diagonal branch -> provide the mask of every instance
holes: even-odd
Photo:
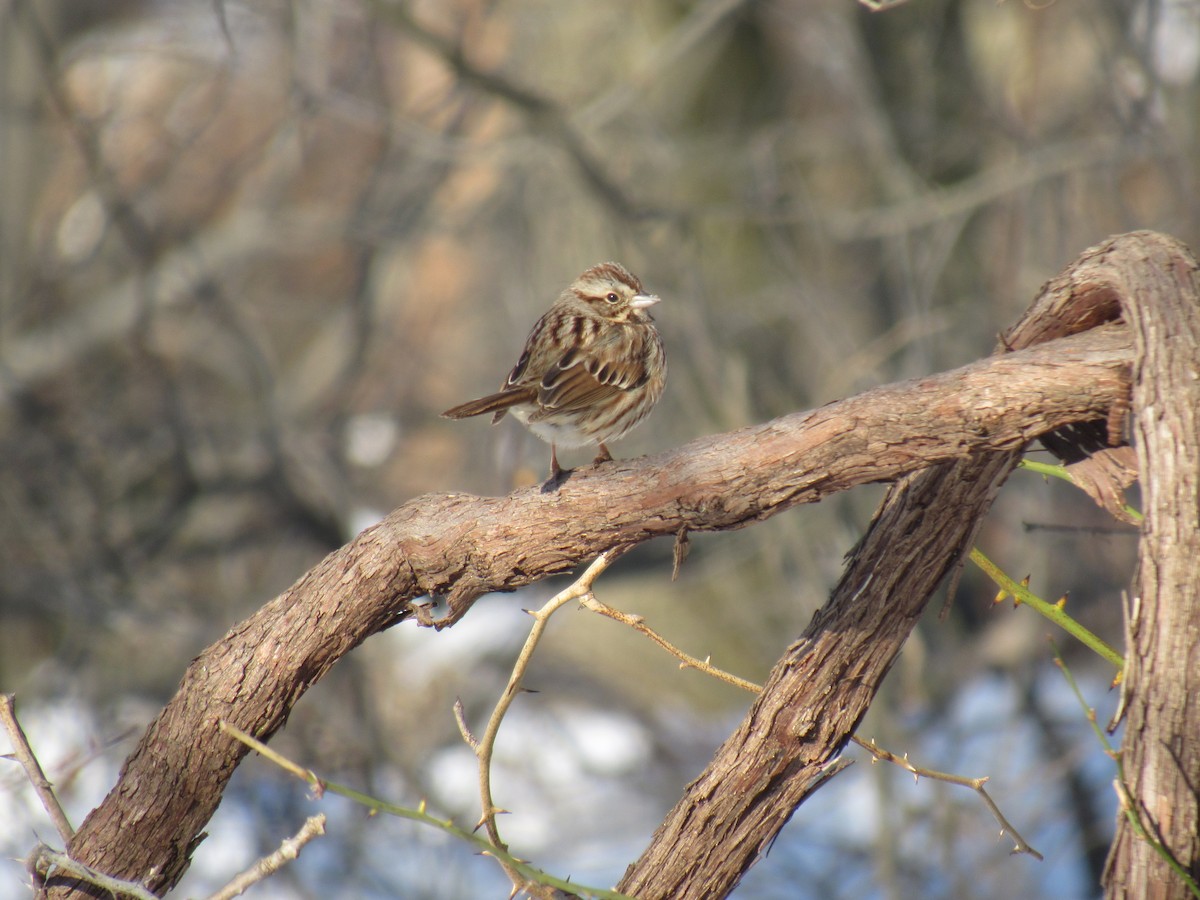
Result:
[[[824,774],[850,739],[934,590],[949,574],[952,592],[959,567],[998,489],[1018,461],[1020,452],[998,445],[1000,452],[944,462],[901,479],[888,493],[864,538],[850,555],[842,577],[829,600],[777,664],[751,710],[659,827],[649,847],[617,886],[620,891],[644,898],[717,898],[726,896],[770,845],[801,802],[824,783]],[[1024,318],[1006,335],[1002,349],[1016,349],[1101,325],[1118,317],[1120,305],[1155,282],[1144,261],[1158,274],[1195,271],[1195,262],[1184,246],[1165,236],[1141,232],[1117,237],[1089,251],[1044,289]],[[1141,277],[1126,276],[1122,262]]]
[[[287,590],[206,650],[188,667],[177,693],[147,730],[108,797],[84,822],[70,845],[72,857],[118,877],[141,878],[157,892],[175,885],[246,748],[218,730],[222,718],[264,741],[278,730],[299,698],[346,653],[370,636],[424,610],[414,602],[425,595],[446,596],[449,612],[437,625],[450,626],[485,592],[513,590],[574,567],[612,548],[688,531],[714,531],[744,527],[793,507],[863,483],[905,479],[897,495],[929,499],[929,507],[880,512],[874,533],[857,552],[843,583],[849,601],[861,593],[863,611],[893,603],[892,593],[906,587],[909,570],[877,571],[870,563],[888,535],[896,535],[903,553],[912,554],[917,546],[908,538],[926,518],[949,526],[965,508],[980,510],[1028,440],[1069,423],[1100,419],[1127,394],[1129,351],[1123,330],[1114,326],[1019,352],[1006,353],[944,374],[880,388],[849,399],[723,435],[706,437],[652,457],[575,471],[554,491],[531,489],[498,498],[439,493],[414,499],[322,561]],[[842,673],[854,700],[844,716],[816,723],[808,739],[826,744],[832,758],[890,663],[866,660]],[[823,613],[789,654],[790,661],[810,654],[830,636],[828,615]],[[972,480],[961,507],[937,501],[936,485],[947,478]],[[51,883],[51,897],[86,896],[81,886],[63,878]],[[925,580],[935,584],[950,567],[944,560],[930,559]],[[779,723],[785,730],[804,725],[805,711],[792,709]],[[967,534],[953,534],[945,542],[956,554],[968,547]],[[897,613],[907,632],[915,607],[907,600]],[[804,777],[817,784],[833,769],[817,766]],[[778,699],[773,678],[756,710]],[[865,636],[844,632],[845,647]],[[857,624],[879,623],[873,612]]]

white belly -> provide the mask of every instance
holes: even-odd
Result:
[[[571,448],[597,442],[595,438],[587,434],[570,422],[564,421],[551,422],[544,420],[530,421],[530,414],[536,410],[523,406],[510,408],[510,413],[540,439],[561,447]]]

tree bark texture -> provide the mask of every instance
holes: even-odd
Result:
[[[814,410],[697,441],[655,456],[574,471],[556,490],[528,489],[498,499],[439,493],[412,500],[321,562],[286,591],[199,655],[124,765],[115,788],[84,822],[70,845],[71,856],[107,873],[165,891],[179,880],[245,748],[217,731],[221,718],[265,740],[283,725],[293,705],[339,658],[368,637],[409,617],[427,617],[418,600],[430,594],[447,598],[449,613],[436,626],[452,625],[486,591],[509,591],[572,568],[606,550],[680,532],[735,529],[861,483],[898,480],[854,555],[833,597],[778,665],[751,713],[662,826],[622,886],[645,897],[724,896],[758,856],[806,794],[826,777],[933,588],[955,567],[997,488],[1029,440],[1068,425],[1108,419],[1112,408],[1127,403],[1130,350],[1123,326],[1094,327],[1114,318],[1121,289],[1108,275],[1089,275],[1097,258],[1125,246],[1177,246],[1165,237],[1135,233],[1090,251],[1044,293],[998,355],[952,372],[887,386]],[[95,889],[61,878],[47,890],[55,898],[98,896]]]
[[[1163,853],[1137,835],[1127,816],[1120,816],[1106,871],[1106,897],[1159,900],[1192,896],[1185,879],[1172,869],[1163,854],[1168,854],[1196,881],[1200,881],[1200,667],[1200,461],[1200,273],[1195,260],[1181,248],[1135,246],[1113,253],[1108,261],[1113,281],[1121,283],[1122,308],[1133,336],[1136,353],[1133,394],[1134,420],[1145,517],[1139,549],[1139,572],[1129,614],[1125,671],[1126,711],[1122,756],[1124,780],[1122,803],[1136,811],[1147,834],[1163,847]]]
[[[664,821],[641,858],[629,870],[617,888],[641,898],[707,898],[726,896],[769,846],[797,806],[816,788],[857,726],[933,591],[960,563],[999,486],[1019,460],[1019,448],[945,463],[902,479],[888,493],[829,601],[777,664],[747,716]],[[1151,256],[1169,269],[1176,258],[1190,258],[1185,248],[1164,236],[1136,232],[1089,250],[1060,277],[1048,282],[1024,318],[1003,338],[1001,353],[1097,327],[1116,318],[1128,293],[1140,287],[1115,272],[1119,262]]]

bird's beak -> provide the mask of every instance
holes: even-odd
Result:
[[[649,307],[660,302],[661,298],[656,295],[651,295],[639,294],[634,296],[630,302],[630,306],[635,309],[641,309]]]

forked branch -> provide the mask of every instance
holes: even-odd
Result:
[[[308,688],[365,638],[416,614],[423,595],[445,596],[449,611],[440,628],[459,620],[483,592],[512,590],[572,569],[606,551],[685,531],[719,531],[748,525],[861,483],[900,480],[852,559],[835,597],[789,651],[760,696],[746,728],[739,729],[662,829],[622,890],[647,896],[723,896],[812,786],[817,784],[852,731],[931,590],[955,568],[995,490],[1028,440],[1070,423],[1107,419],[1110,407],[1127,399],[1130,352],[1121,326],[1095,328],[1118,316],[1112,278],[1095,277],[1097,260],[1119,253],[1169,266],[1187,252],[1167,238],[1142,232],[1090,251],[1048,289],[1023,327],[1010,332],[1004,353],[952,372],[884,387],[824,407],[722,435],[706,437],[656,456],[576,471],[554,491],[524,490],[499,499],[440,493],[412,500],[320,563],[287,590],[198,656],[123,768],[120,783],[82,825],[69,846],[73,857],[119,877],[153,871],[150,887],[158,893],[176,884],[245,749],[218,729],[223,718],[261,739],[270,739]],[[713,778],[729,755],[753,762],[774,753],[781,771],[760,770],[738,799]],[[838,641],[835,625],[846,615],[871,646]],[[820,700],[793,693],[797,674],[830,691]],[[81,896],[69,878],[51,886],[54,897]],[[687,891],[669,887],[683,868],[692,870]],[[739,853],[723,853],[727,840],[741,840]],[[765,819],[745,815],[744,802],[755,806]],[[839,714],[827,714],[829,701],[845,702]],[[712,825],[696,831],[692,814]],[[931,525],[946,525],[934,540]]]

